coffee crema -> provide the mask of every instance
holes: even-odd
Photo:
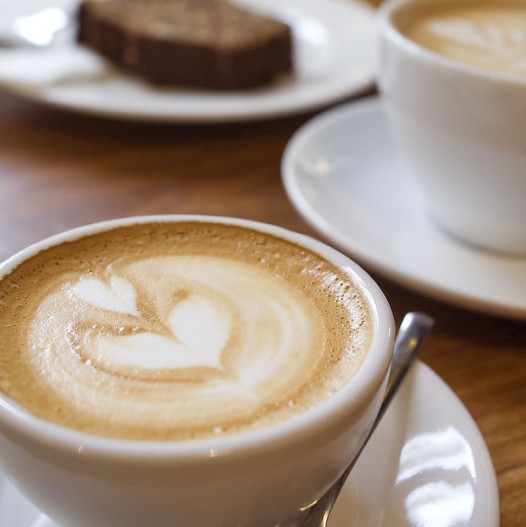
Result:
[[[345,272],[311,251],[280,238],[251,229],[230,225],[189,221],[142,223],[93,234],[46,249],[22,263],[0,281],[0,390],[39,417],[85,432],[111,437],[144,440],[192,440],[239,433],[286,420],[322,402],[348,382],[362,363],[372,335],[371,310],[364,294]]]
[[[464,1],[460,0],[455,2],[429,3],[423,2],[401,10],[395,21],[398,28],[406,37],[425,48],[451,59],[492,72],[522,77],[526,77],[526,3],[520,1],[494,0]]]

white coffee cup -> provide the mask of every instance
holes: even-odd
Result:
[[[233,224],[272,234],[310,249],[345,271],[361,289],[370,303],[373,326],[373,337],[363,363],[349,383],[328,399],[295,419],[242,434],[225,437],[182,442],[143,441],[107,438],[76,431],[38,418],[5,396],[0,396],[0,466],[10,480],[38,507],[60,525],[84,527],[145,527],[211,527],[218,526],[268,527],[280,524],[292,525],[302,514],[299,509],[312,503],[334,482],[357,451],[379,408],[391,357],[394,334],[392,313],[383,293],[368,275],[347,257],[314,239],[273,226],[239,219],[196,216],[152,216],[114,220],[83,227],[54,236],[23,250],[0,266],[0,280],[22,262],[49,247],[94,233],[140,222],[179,222],[188,220]]]
[[[378,14],[379,48],[378,82],[395,139],[415,180],[423,191],[431,215],[441,227],[458,239],[484,249],[520,254],[526,254],[526,77],[483,69],[429,50],[406,37],[400,29],[400,22],[423,6],[445,4],[439,0],[394,0],[385,3]],[[526,9],[526,2],[518,0]]]

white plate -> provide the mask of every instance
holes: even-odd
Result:
[[[283,182],[288,196],[301,215],[328,240],[368,267],[406,286],[428,295],[466,308],[511,318],[526,319],[526,258],[508,256],[484,251],[462,244],[438,228],[427,215],[423,199],[395,149],[381,101],[376,97],[346,104],[320,114],[298,130],[287,146],[282,161]]]
[[[422,363],[418,362],[401,389],[356,465],[337,502],[329,527],[498,527],[499,505],[495,474],[486,446],[476,425],[460,401],[436,374]],[[57,527],[40,513],[0,474],[0,527]]]
[[[296,74],[271,86],[251,91],[226,93],[205,91],[156,88],[118,73],[92,53],[73,44],[71,38],[47,50],[0,50],[0,85],[26,98],[55,107],[116,118],[148,121],[189,122],[239,121],[289,115],[318,108],[358,93],[372,86],[374,62],[374,9],[359,0],[234,0],[239,4],[281,18],[292,26],[294,39]],[[0,13],[7,13],[14,0],[0,0]],[[17,9],[28,3],[35,4],[35,0],[20,0]],[[70,5],[78,0],[53,0]],[[0,28],[4,25],[0,14]]]

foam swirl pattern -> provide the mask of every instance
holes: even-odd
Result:
[[[459,2],[442,4],[432,7],[422,6],[412,20],[408,21],[400,28],[410,39],[440,54],[484,69],[491,72],[499,72],[525,78],[526,74],[526,7],[523,2],[496,1],[484,1],[480,2]]]
[[[367,308],[346,277],[321,258],[284,241],[270,239],[273,257],[262,257],[254,240],[240,242],[215,233],[216,243],[177,243],[174,250],[162,249],[161,238],[147,246],[142,241],[144,227],[129,228],[117,246],[108,250],[109,235],[95,235],[93,240],[66,244],[37,256],[29,271],[23,267],[8,277],[9,293],[2,292],[0,320],[6,334],[6,302],[23,310],[23,323],[7,338],[19,350],[23,360],[3,350],[0,372],[2,390],[37,414],[67,426],[108,436],[142,439],[191,439],[238,432],[282,420],[326,398],[350,378],[360,363],[362,343],[368,338]],[[28,294],[18,295],[16,284],[27,283]],[[47,273],[53,263],[61,272]],[[42,272],[45,281],[34,277]]]

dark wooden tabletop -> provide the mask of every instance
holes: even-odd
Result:
[[[5,93],[0,93],[0,260],[5,258],[39,239],[82,224],[123,216],[165,213],[197,213],[243,217],[276,224],[298,231],[318,236],[300,217],[287,199],[281,183],[280,162],[285,145],[295,130],[313,115],[304,115],[267,122],[221,125],[170,125],[121,122],[72,114],[38,106]],[[423,296],[373,274],[385,292],[398,323],[407,310],[424,310],[435,318],[436,324],[422,358],[459,396],[477,423],[487,444],[497,473],[501,511],[501,525],[505,527],[526,527],[526,322],[501,319],[460,309]]]

